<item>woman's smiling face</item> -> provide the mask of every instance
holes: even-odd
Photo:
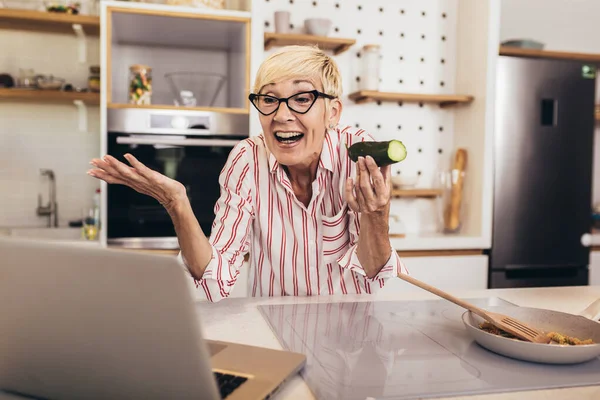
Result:
[[[279,163],[288,167],[308,168],[316,164],[319,159],[327,126],[331,124],[336,125],[339,119],[341,105],[338,99],[329,100],[331,109],[328,114],[325,98],[318,96],[306,114],[292,111],[285,102],[280,102],[278,110],[269,115],[260,114],[260,121],[267,146]],[[279,98],[285,98],[300,94],[289,101],[291,108],[301,112],[310,105],[315,97],[312,93],[301,93],[315,90],[322,91],[322,88],[315,87],[312,80],[308,79],[291,79],[265,85],[260,92],[261,95],[268,95]],[[275,108],[277,103],[267,97],[262,105]]]

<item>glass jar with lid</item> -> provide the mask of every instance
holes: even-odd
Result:
[[[376,44],[369,44],[362,47],[362,63],[361,74],[359,84],[359,90],[371,90],[375,91],[379,90],[380,70],[380,46]]]
[[[137,105],[147,105],[151,104],[152,88],[152,70],[149,66],[140,64],[130,65],[129,72],[129,103]]]
[[[90,66],[89,70],[90,74],[88,78],[88,89],[93,92],[100,92],[100,67],[98,66]]]

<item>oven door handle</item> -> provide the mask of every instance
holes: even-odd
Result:
[[[178,138],[159,136],[149,138],[125,137],[117,137],[116,142],[120,144],[130,144],[153,145],[189,146],[198,146],[211,147],[215,146],[232,147],[238,144],[241,140],[225,139],[196,139]]]

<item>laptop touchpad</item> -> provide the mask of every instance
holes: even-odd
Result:
[[[210,353],[210,357],[214,356],[223,350],[228,346],[220,344],[209,342],[207,344]]]

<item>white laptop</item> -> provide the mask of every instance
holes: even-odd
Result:
[[[189,289],[188,276],[174,257],[21,239],[0,238],[0,391],[38,398],[59,399],[266,399],[304,366],[306,358],[301,354],[230,343],[204,340],[198,314]]]

